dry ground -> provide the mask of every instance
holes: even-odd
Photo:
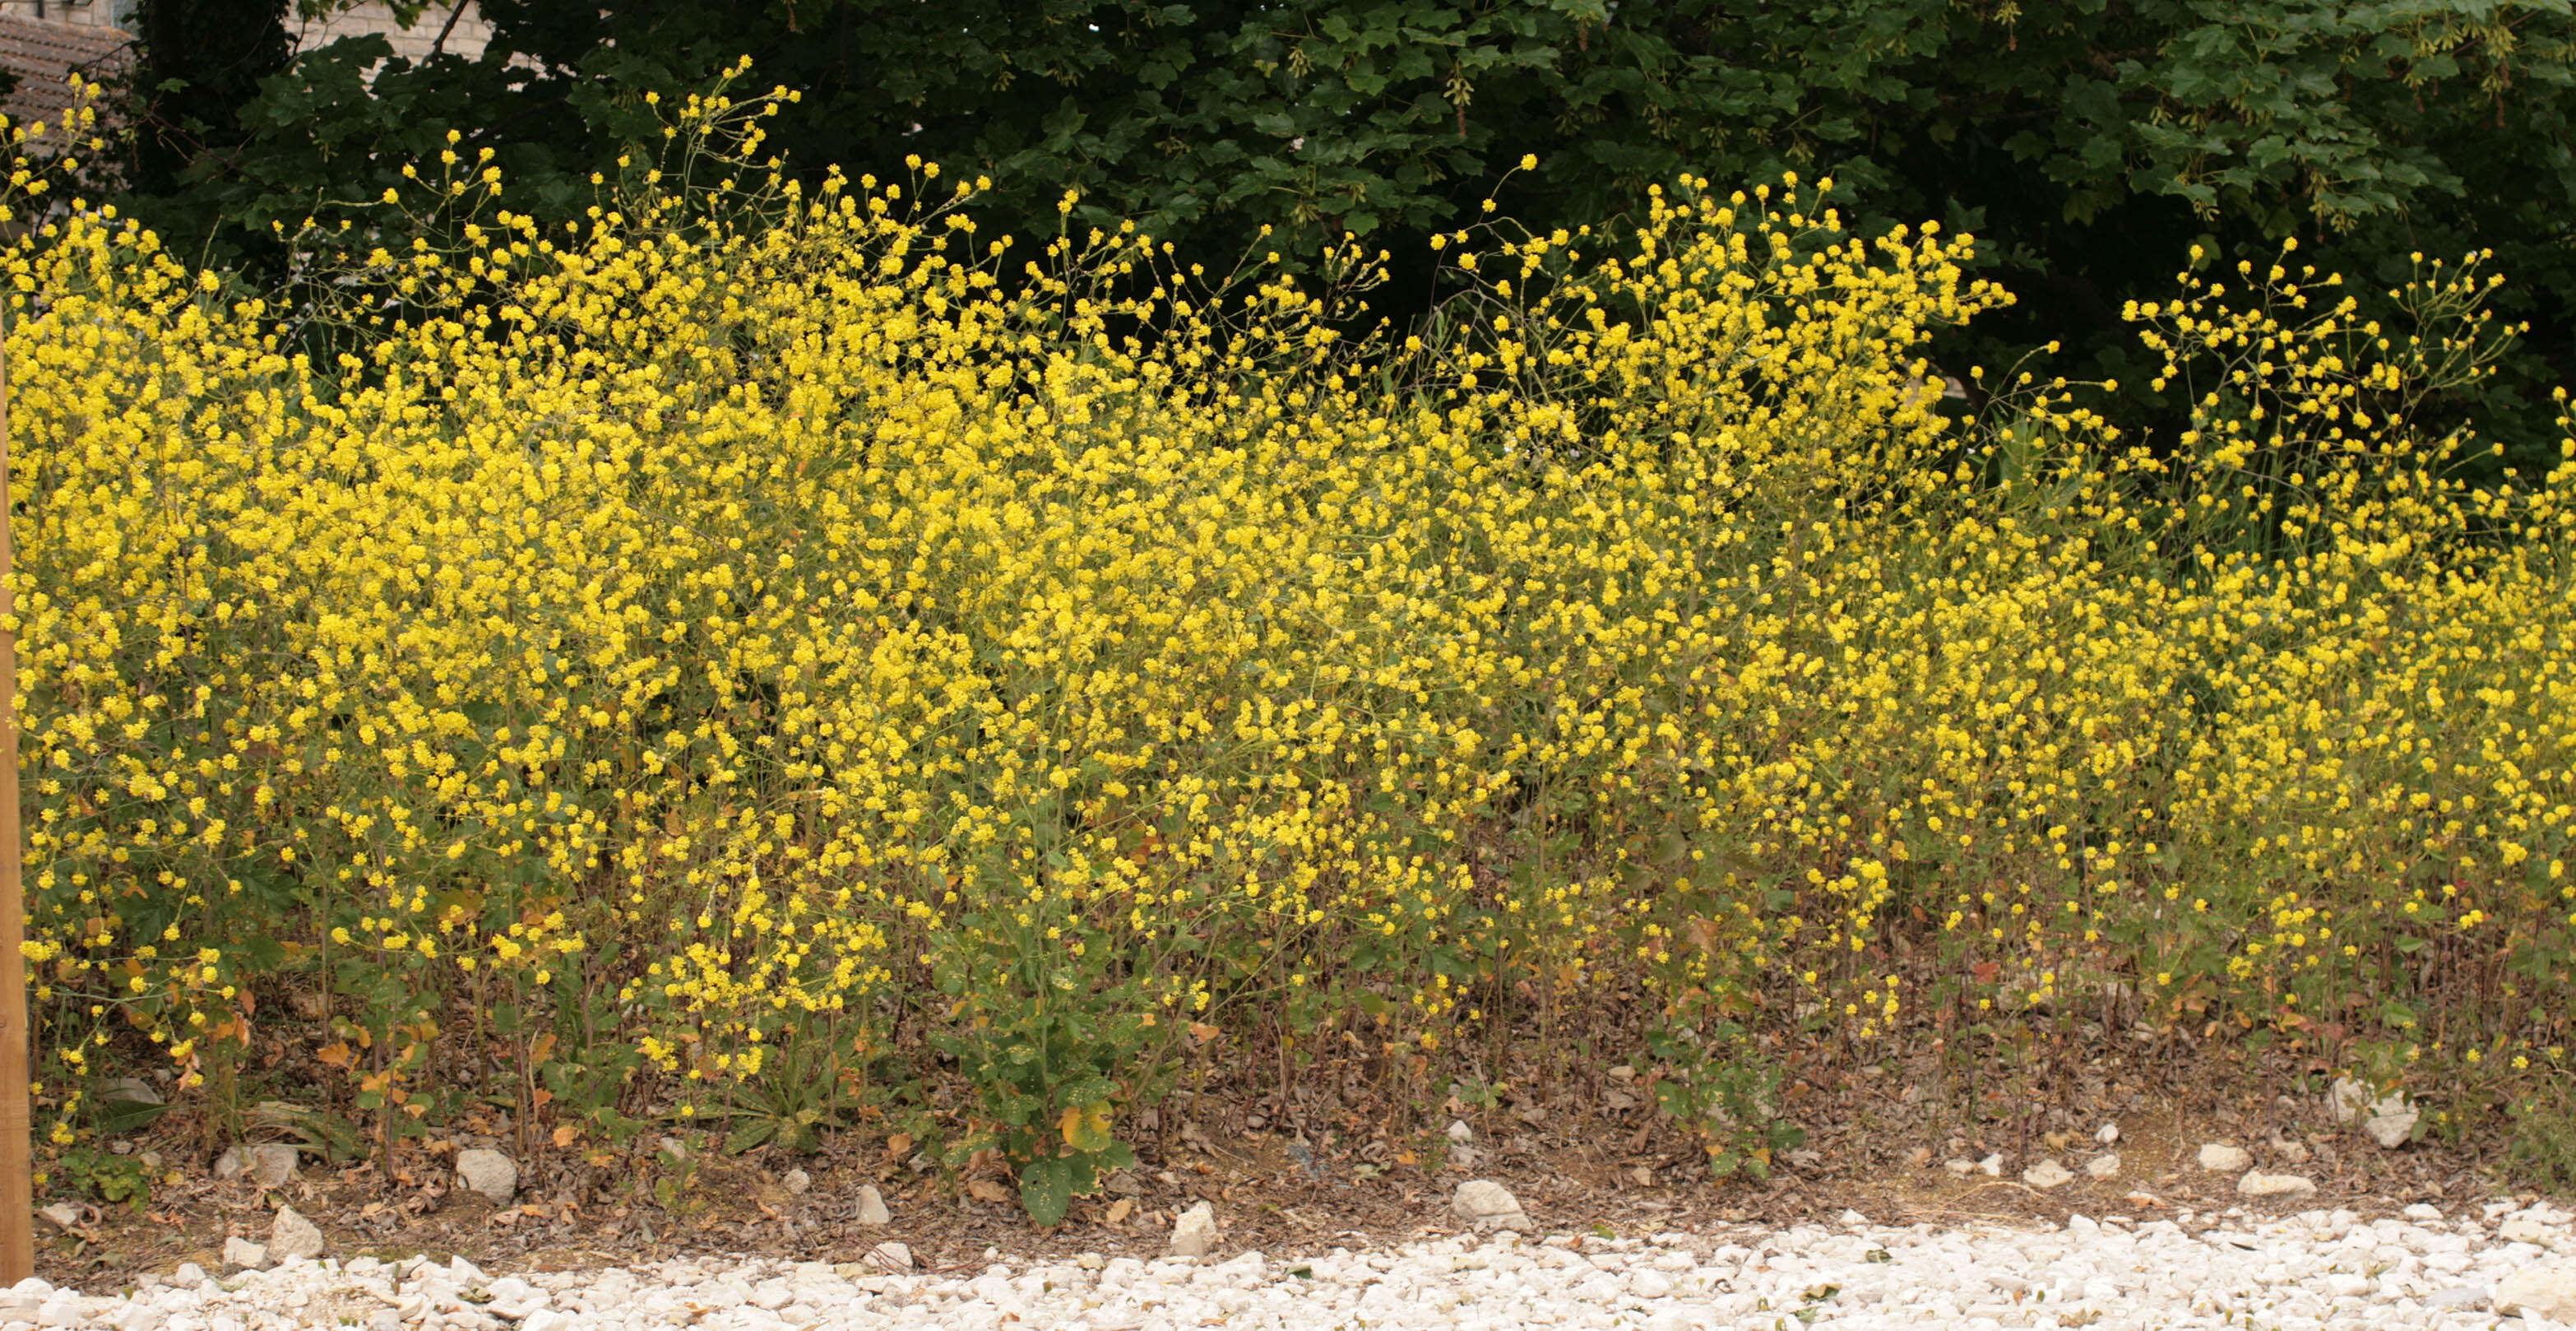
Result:
[[[227,1234],[263,1238],[276,1205],[291,1204],[319,1223],[339,1256],[463,1255],[488,1267],[543,1270],[628,1263],[707,1252],[850,1261],[881,1240],[900,1240],[931,1269],[981,1262],[990,1248],[1022,1263],[1052,1254],[1159,1255],[1176,1211],[1203,1199],[1214,1204],[1228,1248],[1281,1255],[1404,1241],[1451,1229],[1445,1197],[1465,1177],[1501,1180],[1546,1229],[1640,1235],[1720,1224],[1789,1223],[1857,1210],[1876,1223],[2032,1222],[2080,1214],[2148,1219],[2237,1207],[2274,1211],[2341,1205],[2369,1215],[2424,1201],[2452,1210],[2517,1191],[2495,1167],[2497,1142],[2416,1143],[2392,1152],[2327,1122],[2320,1106],[2258,1092],[2255,1077],[2214,1078],[2204,1074],[2133,1082],[2102,1076],[2079,1114],[2060,1108],[1980,1131],[1948,1128],[1920,1090],[1891,1090],[1900,1077],[1860,1075],[1828,1090],[1791,1088],[1790,1109],[1810,1138],[1766,1179],[1708,1179],[1697,1145],[1617,1087],[1564,1104],[1468,1113],[1481,1157],[1465,1170],[1448,1163],[1437,1123],[1402,1141],[1355,1126],[1284,1131],[1261,1106],[1211,1097],[1178,1099],[1159,1116],[1170,1141],[1049,1232],[1021,1215],[998,1166],[952,1173],[912,1169],[908,1144],[852,1129],[815,1155],[704,1156],[677,1168],[647,1148],[593,1165],[574,1159],[523,1181],[518,1205],[503,1209],[456,1187],[444,1159],[474,1137],[409,1146],[391,1180],[370,1163],[338,1171],[312,1162],[282,1189],[216,1180],[166,1129],[132,1144],[180,1161],[187,1178],[138,1209],[82,1203],[83,1223],[40,1239],[39,1273],[90,1292],[124,1288],[139,1273],[194,1261],[214,1271]],[[2314,1199],[2242,1203],[2230,1177],[2202,1172],[2193,1157],[2213,1139],[2249,1148],[2261,1169],[2308,1175],[2320,1188]],[[2079,1176],[2100,1121],[2117,1122],[2122,1172],[2107,1182]],[[2044,1191],[2019,1182],[2019,1169],[2045,1155],[2080,1171],[2075,1183]],[[859,1187],[880,1187],[895,1219],[882,1229],[852,1222]],[[1952,1175],[1943,1160],[2006,1153],[2004,1176]],[[791,1192],[789,1171],[803,1170],[809,1186]]]

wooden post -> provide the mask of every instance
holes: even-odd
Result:
[[[23,944],[25,933],[22,875],[18,729],[16,709],[16,633],[4,620],[13,614],[14,545],[10,526],[9,395],[5,341],[0,339],[0,1283],[13,1284],[34,1274],[30,1063],[32,1042]]]

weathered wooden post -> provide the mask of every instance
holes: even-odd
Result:
[[[16,700],[16,632],[7,620],[14,615],[14,544],[10,525],[9,394],[5,341],[0,341],[0,1283],[13,1284],[33,1275],[33,1233],[30,1062],[32,1044],[24,952],[25,924],[21,860],[21,831]]]

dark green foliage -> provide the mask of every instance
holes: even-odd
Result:
[[[257,131],[241,122],[239,112],[261,95],[261,81],[287,71],[294,49],[286,30],[287,0],[146,0],[137,14],[137,60],[132,91],[129,180],[146,195],[168,195],[181,189],[184,180],[222,169],[225,156]]]
[[[519,209],[559,217],[590,203],[590,172],[660,139],[661,114],[644,97],[685,95],[748,54],[751,87],[782,83],[804,93],[768,141],[798,170],[898,173],[909,156],[992,177],[987,232],[1053,233],[1062,192],[1081,190],[1077,227],[1129,218],[1215,265],[1271,248],[1297,260],[1348,229],[1387,246],[1398,270],[1378,312],[1415,315],[1433,298],[1425,235],[1463,223],[1525,152],[1541,160],[1503,185],[1501,210],[1535,228],[1601,221],[1685,170],[1729,186],[1792,170],[1836,177],[1850,213],[1877,223],[1934,219],[1976,232],[2021,306],[1941,353],[1953,370],[2063,338],[2058,372],[2145,381],[2120,306],[2165,290],[2193,241],[2232,258],[2299,236],[2310,259],[2372,291],[2403,279],[2410,255],[2488,248],[2517,285],[2498,308],[2536,327],[2494,384],[2449,406],[2532,456],[2553,441],[2544,389],[2576,367],[2566,300],[2576,289],[2567,218],[2576,215],[2576,140],[2569,123],[2576,31],[2566,0],[2439,0],[2326,6],[2282,0],[1837,0],[1808,6],[1757,0],[1274,0],[1270,3],[1096,3],[1089,0],[776,0],[748,5],[685,0],[487,0],[498,38],[477,61],[452,54],[362,77],[389,49],[373,37],[336,43],[265,83],[238,128],[136,145],[200,144],[193,170],[143,169],[144,213],[167,230],[233,247],[313,213],[384,224],[371,204],[406,160],[434,157],[457,130],[468,158],[490,147]],[[208,43],[203,58],[238,74],[269,61]],[[157,0],[146,15],[213,12],[212,0]]]

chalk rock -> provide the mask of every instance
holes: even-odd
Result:
[[[217,1160],[214,1171],[218,1179],[229,1181],[246,1175],[263,1188],[280,1188],[295,1177],[298,1161],[296,1147],[282,1144],[229,1147]]]
[[[2033,1187],[2043,1189],[2054,1189],[2073,1181],[2076,1175],[2054,1158],[2045,1158],[2023,1171],[2022,1178],[2025,1183]]]
[[[112,1080],[103,1088],[100,1097],[103,1101],[150,1105],[161,1105],[166,1102],[160,1092],[141,1077],[127,1076]]]
[[[1205,1257],[1215,1246],[1218,1236],[1212,1206],[1206,1202],[1200,1202],[1182,1213],[1176,1221],[1170,1237],[1170,1251],[1176,1256]]]
[[[40,1219],[60,1230],[68,1232],[76,1228],[81,1220],[81,1212],[78,1207],[67,1203],[56,1203],[37,1210],[36,1215]]]
[[[879,1227],[891,1224],[891,1216],[879,1190],[872,1185],[859,1188],[854,1219],[861,1226]]]
[[[2498,1230],[2498,1237],[2505,1242],[2521,1242],[2548,1247],[2560,1235],[2560,1231],[2533,1217],[2523,1216],[2505,1220]]]
[[[811,1175],[802,1168],[791,1168],[782,1175],[780,1181],[783,1189],[792,1195],[802,1195],[809,1191],[811,1184]]]
[[[2250,1170],[2237,1182],[2236,1191],[2246,1197],[2304,1196],[2313,1194],[2317,1189],[2313,1181],[2303,1176],[2286,1174],[2268,1174]]]
[[[2492,1292],[2493,1310],[2498,1316],[2511,1316],[2517,1313],[2544,1318],[2560,1324],[2576,1324],[2576,1263],[2561,1262],[2515,1270],[2495,1285]]]
[[[874,1246],[867,1255],[868,1263],[881,1270],[897,1272],[909,1271],[913,1266],[913,1258],[907,1245],[897,1242],[883,1242]]]
[[[2364,1133],[2384,1149],[2398,1149],[2411,1141],[2419,1120],[2419,1112],[2406,1101],[2402,1094],[2393,1094],[2373,1104],[2363,1126]]]
[[[512,1158],[500,1151],[486,1148],[473,1148],[459,1151],[456,1158],[456,1170],[463,1187],[486,1197],[496,1205],[506,1206],[514,1199],[518,1185],[518,1168]]]
[[[223,1249],[222,1260],[227,1266],[237,1270],[264,1270],[269,1263],[269,1255],[264,1245],[236,1236],[227,1239]]]
[[[2252,1162],[2250,1153],[2236,1146],[2220,1143],[2206,1143],[2198,1150],[2198,1163],[2203,1170],[2211,1172],[2232,1173],[2248,1169]]]
[[[2085,1167],[2085,1173],[2094,1180],[2107,1181],[2117,1176],[2122,1168],[2122,1160],[2119,1154],[2113,1152],[2100,1155],[2088,1162]]]
[[[319,1259],[324,1252],[325,1239],[318,1227],[290,1206],[279,1208],[273,1220],[269,1239],[266,1245],[267,1255],[275,1259],[303,1258]]]
[[[1532,1228],[1531,1222],[1521,1205],[1509,1190],[1497,1183],[1487,1180],[1472,1180],[1460,1184],[1453,1195],[1451,1207],[1454,1218],[1480,1232],[1504,1229],[1526,1232]]]

